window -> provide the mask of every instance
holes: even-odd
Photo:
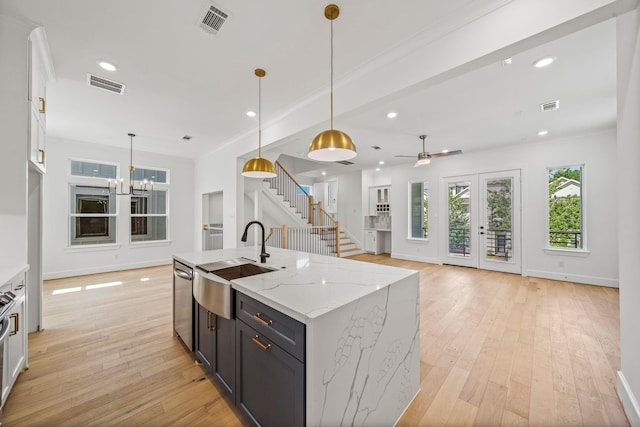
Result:
[[[76,185],[71,184],[70,189],[70,246],[83,245],[112,244],[116,243],[116,197],[107,193],[106,188]]]
[[[167,240],[167,190],[154,190],[145,195],[131,196],[131,214],[130,233],[132,242],[159,241],[163,241]]]
[[[169,184],[169,174],[167,170],[150,169],[140,168],[136,167],[133,174],[134,180],[140,182],[146,180],[151,181],[155,184]]]
[[[548,246],[552,248],[577,249],[583,249],[584,236],[583,227],[582,184],[583,166],[570,166],[559,168],[548,168],[548,204],[549,208],[548,221],[549,225],[548,234]]]
[[[117,179],[117,165],[77,160],[70,160],[70,172],[71,176],[100,178],[105,180],[110,179]]]
[[[422,239],[427,239],[429,227],[428,226],[428,191],[427,182],[411,182],[409,185],[409,194],[410,192],[409,203],[410,222],[409,229],[409,238]]]

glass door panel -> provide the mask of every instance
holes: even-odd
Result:
[[[472,231],[477,219],[474,193],[477,181],[477,176],[458,176],[444,179],[444,193],[446,198],[445,202],[447,207],[445,237],[446,235],[445,263],[471,267],[477,267],[477,244],[476,233]]]
[[[508,171],[504,172],[480,174],[480,181],[482,185],[480,201],[481,207],[479,227],[480,243],[482,256],[480,260],[479,268],[508,272],[521,273],[519,247],[520,236],[519,223],[520,219],[519,192],[519,171]]]

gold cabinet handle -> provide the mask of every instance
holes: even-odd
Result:
[[[13,318],[14,322],[14,330],[9,334],[10,336],[15,335],[18,333],[19,329],[19,313],[15,313],[10,315],[10,318]]]
[[[207,314],[207,329],[211,331],[213,331],[216,329],[214,325],[214,317],[213,319],[214,314],[213,313],[208,311]]]
[[[271,319],[267,321],[263,319],[262,320],[261,313],[259,313],[259,312],[254,315],[254,318],[264,325],[266,326],[270,326],[273,323]]]
[[[255,343],[265,351],[270,349],[271,348],[271,344],[266,344],[266,345],[259,340],[259,335],[255,335],[252,339],[253,342]]]
[[[203,230],[209,230],[209,228],[210,228],[208,224],[204,224],[203,226]]]
[[[41,113],[45,113],[46,109],[46,103],[44,98],[40,97],[39,98],[39,112]]]
[[[44,149],[38,149],[39,155],[40,153],[40,158],[39,163],[44,165],[45,161],[45,153]]]

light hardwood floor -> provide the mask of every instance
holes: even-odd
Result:
[[[457,267],[435,265],[391,259],[387,256],[359,255],[351,258],[420,270],[421,303],[421,390],[398,426],[530,425],[535,426],[629,426],[615,392],[616,372],[619,368],[619,294],[617,289],[581,285]],[[124,425],[193,425],[226,426],[249,425],[217,385],[207,378],[172,333],[171,266],[158,267],[47,281],[44,290],[44,331],[29,335],[30,368],[20,376],[4,409],[3,426]],[[91,289],[91,285],[119,282],[123,284]]]

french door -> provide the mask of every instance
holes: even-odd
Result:
[[[443,254],[443,263],[448,264],[521,274],[520,229],[520,170],[447,177],[442,179],[443,206],[446,206]]]

